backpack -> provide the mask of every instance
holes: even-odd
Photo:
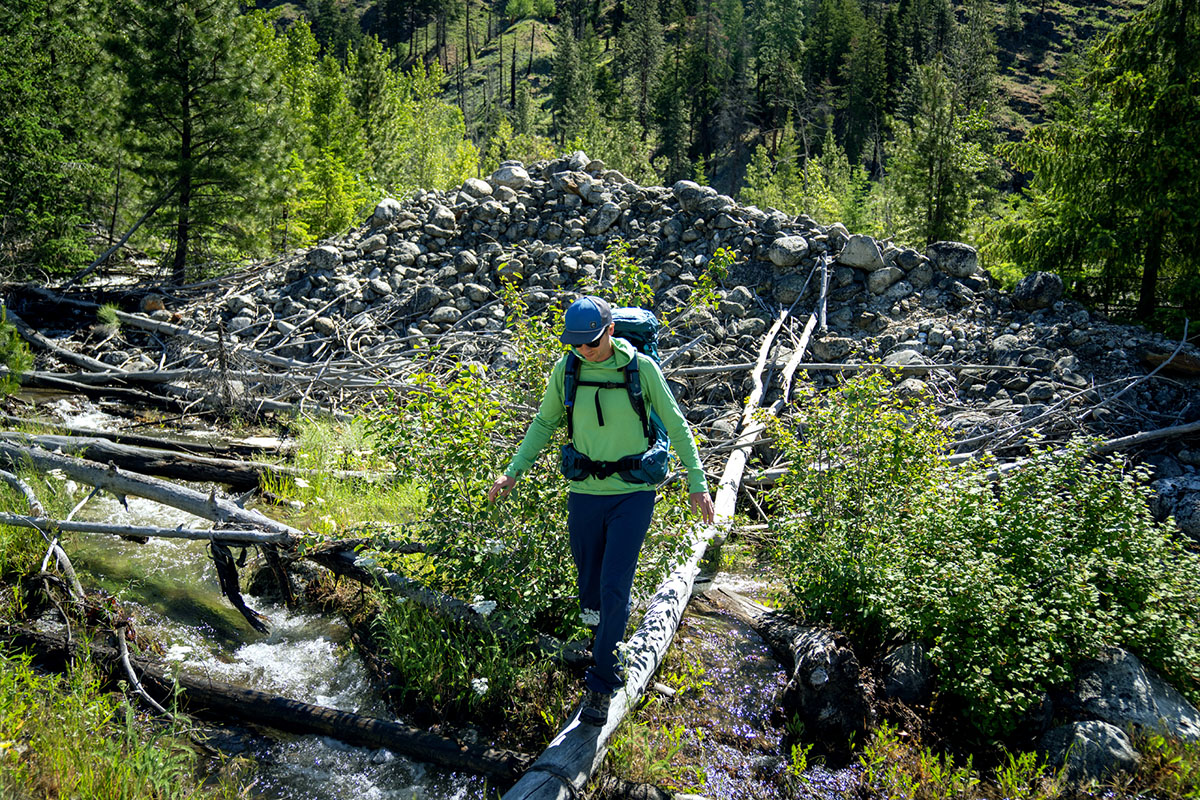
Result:
[[[565,477],[571,480],[581,480],[587,477],[606,478],[617,473],[626,482],[658,485],[667,477],[670,465],[669,440],[664,426],[653,411],[648,412],[642,390],[640,372],[636,355],[623,369],[624,383],[580,380],[580,359],[572,350],[567,356],[564,373],[564,403],[567,415],[568,443],[562,447],[561,469]],[[649,445],[646,451],[611,462],[592,460],[573,446],[573,414],[577,390],[580,385],[596,387],[596,411],[600,424],[604,424],[599,399],[599,390],[618,389],[626,391],[632,406],[642,422],[643,433]],[[640,352],[659,362],[658,340],[659,322],[652,312],[638,308],[613,308],[614,336],[626,339]]]

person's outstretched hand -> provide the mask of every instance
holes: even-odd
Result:
[[[509,494],[516,483],[516,479],[506,475],[500,475],[496,479],[488,494],[488,501],[493,502]]]
[[[715,509],[711,497],[707,491],[689,493],[689,500],[692,511],[697,513],[706,524],[713,524],[715,517]]]

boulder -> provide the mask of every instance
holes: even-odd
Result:
[[[782,696],[783,712],[790,717],[794,714],[803,723],[806,737],[818,742],[836,758],[846,755],[854,744],[861,742],[874,723],[873,692],[846,637],[838,632],[813,628],[800,630],[790,644],[794,667]]]
[[[926,256],[936,269],[957,278],[967,278],[979,272],[978,257],[976,249],[964,243],[942,241],[931,244],[926,248]]]
[[[516,165],[503,165],[493,172],[488,181],[493,185],[503,186],[515,191],[520,191],[530,184],[530,176],[523,166]]]
[[[360,252],[364,254],[370,254],[387,248],[388,237],[383,234],[377,234],[362,241],[359,246]]]
[[[838,257],[838,263],[870,271],[884,269],[885,263],[878,242],[870,236],[862,234],[850,235]]]
[[[393,198],[384,198],[377,205],[368,222],[370,228],[374,228],[381,227],[388,224],[398,217],[402,210],[402,207],[399,201]]]
[[[927,365],[931,363],[914,349],[904,348],[888,354],[882,359],[885,365],[899,368],[902,377],[920,377],[927,374],[928,370],[912,368]]]
[[[867,287],[870,292],[877,295],[882,294],[886,291],[894,284],[901,280],[905,274],[901,269],[894,267],[884,267],[871,272],[867,277]],[[910,287],[907,293],[911,293],[911,287]]]
[[[1144,666],[1136,656],[1120,648],[1105,648],[1097,658],[1082,665],[1076,671],[1076,681],[1059,703],[1060,707],[1078,720],[1101,720],[1122,728],[1133,726],[1170,735],[1186,741],[1200,741],[1200,712],[1175,689],[1152,670]]]
[[[767,254],[772,263],[779,267],[791,267],[800,263],[807,255],[809,251],[809,244],[803,236],[784,236],[774,240],[770,246]]]
[[[1052,729],[1043,736],[1039,746],[1050,764],[1066,766],[1067,780],[1078,785],[1108,780],[1119,772],[1132,772],[1137,768],[1140,758],[1124,732],[1114,725],[1098,720],[1092,720],[1065,725]]]
[[[487,182],[477,178],[468,178],[463,184],[460,192],[476,199],[492,195],[492,186]]]
[[[882,660],[882,674],[885,694],[911,704],[925,702],[931,694],[932,666],[921,643],[910,642],[888,653]],[[908,378],[905,383],[917,380]]]
[[[1187,473],[1155,481],[1152,485],[1155,493],[1151,501],[1151,508],[1156,518],[1161,520],[1172,516],[1180,530],[1195,541],[1200,542],[1200,475],[1193,473]]]
[[[342,262],[341,252],[338,248],[331,245],[322,245],[309,251],[307,258],[309,265],[316,270],[332,270],[339,266]]]
[[[1062,278],[1056,274],[1047,272],[1034,272],[1021,279],[1014,288],[1012,294],[1012,301],[1016,307],[1029,311],[1048,308],[1061,298],[1064,288]]]

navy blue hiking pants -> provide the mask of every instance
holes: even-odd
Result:
[[[631,608],[631,590],[640,550],[650,524],[656,495],[655,491],[636,491],[617,495],[595,495],[571,492],[568,499],[568,526],[571,550],[577,569],[581,612],[599,610],[599,621],[593,645],[594,665],[588,669],[585,679],[588,689],[611,694],[623,685],[625,679],[618,666],[616,646],[623,639]]]

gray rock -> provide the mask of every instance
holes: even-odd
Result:
[[[1021,279],[1014,288],[1012,294],[1012,302],[1019,308],[1029,311],[1048,308],[1062,296],[1064,287],[1061,277],[1056,274],[1047,272],[1034,272]]]
[[[1061,705],[1079,719],[1098,719],[1123,728],[1133,725],[1149,730],[1161,732],[1188,741],[1200,740],[1200,712],[1177,691],[1152,670],[1144,666],[1136,656],[1118,648],[1105,648],[1098,658],[1083,665],[1078,669],[1076,682]]]
[[[886,655],[882,660],[884,689],[887,696],[897,698],[906,703],[920,703],[928,699],[931,693],[932,677],[932,667],[921,644],[910,642]],[[911,381],[920,384],[922,392],[925,387],[924,382],[914,379],[907,379],[897,388],[901,389]]]
[[[388,282],[380,278],[373,278],[368,281],[368,285],[371,291],[378,297],[386,297],[392,295],[392,288]]]
[[[971,246],[956,242],[936,242],[927,246],[926,255],[936,269],[958,278],[967,278],[979,272],[977,251]]]
[[[443,230],[453,232],[456,226],[456,219],[453,211],[445,206],[440,204],[435,204],[430,210],[426,221],[427,225],[431,225]]]
[[[249,316],[242,315],[238,315],[229,320],[226,326],[227,330],[231,333],[239,333],[245,330],[254,324],[254,318]]]
[[[359,246],[360,252],[364,254],[371,254],[387,248],[388,239],[386,235],[382,234],[377,234],[362,241]]]
[[[1053,384],[1047,381],[1034,381],[1025,391],[1030,401],[1035,402],[1050,401],[1054,396],[1055,392]]]
[[[504,165],[493,172],[489,179],[491,184],[502,186],[515,191],[520,191],[530,184],[530,177],[528,173],[523,167],[515,165]]]
[[[374,228],[381,227],[391,222],[399,216],[402,210],[402,207],[399,201],[393,198],[385,198],[378,203],[369,220],[369,227]]]
[[[492,186],[486,181],[476,178],[468,178],[463,184],[461,188],[461,192],[471,197],[476,199],[488,196],[492,194]]]
[[[850,236],[838,257],[838,263],[870,271],[878,270],[884,268],[885,264],[878,242],[870,236],[863,234],[855,234]]]
[[[1114,725],[1099,720],[1081,721],[1052,729],[1043,736],[1040,745],[1049,763],[1066,766],[1067,779],[1076,785],[1104,781],[1121,772],[1133,772],[1140,762],[1140,757],[1123,731]]]
[[[807,255],[809,251],[809,244],[803,236],[784,236],[773,241],[768,250],[768,257],[777,267],[790,267],[799,264]]]
[[[884,267],[869,273],[867,280],[867,287],[870,292],[877,295],[882,294],[886,291],[894,284],[901,280],[905,274],[901,269],[894,267]],[[908,292],[911,293],[911,285]]]
[[[773,295],[778,302],[789,306],[799,298],[802,292],[807,295],[813,291],[812,282],[807,281],[805,276],[793,274],[784,276],[775,283]]]
[[[308,263],[316,270],[332,270],[339,266],[342,262],[342,257],[340,249],[331,245],[322,245],[309,251],[307,258]]]
[[[440,306],[430,314],[429,321],[438,324],[449,324],[455,322],[462,317],[462,312],[454,306]]]
[[[621,207],[611,201],[607,202],[596,210],[588,221],[587,230],[589,235],[598,235],[608,230],[621,214]]]
[[[853,339],[837,337],[829,337],[814,342],[812,346],[813,356],[816,361],[826,363],[837,362],[849,355],[853,347]]]
[[[690,180],[681,180],[674,184],[672,191],[684,211],[690,214],[698,213],[701,202],[709,198],[715,198],[717,194],[716,190],[707,186],[702,186]]]
[[[1169,516],[1173,517],[1181,532],[1200,543],[1200,475],[1188,473],[1155,481],[1152,485],[1155,493],[1151,501],[1151,509],[1157,519],[1163,520]]]

